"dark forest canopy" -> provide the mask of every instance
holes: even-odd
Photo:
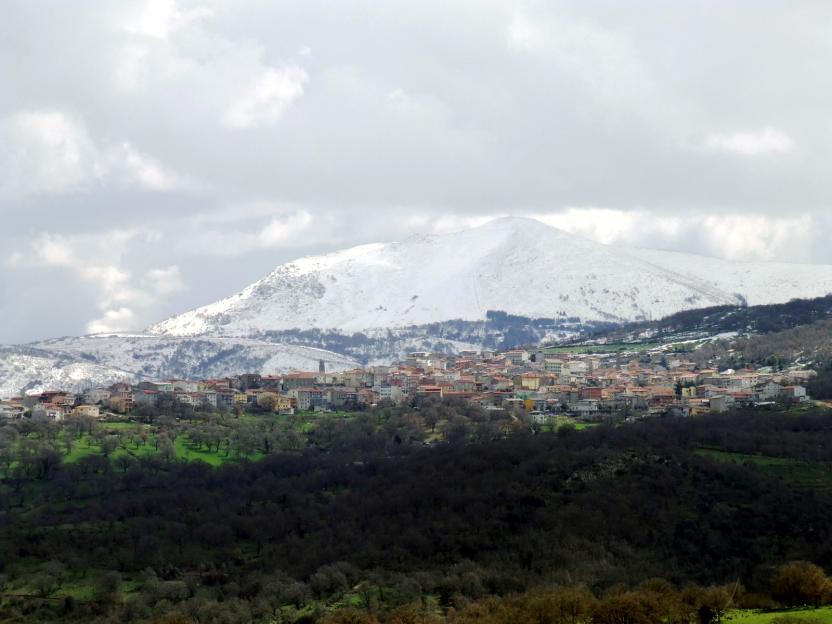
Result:
[[[363,419],[342,423],[333,435],[352,441],[213,468],[200,462],[181,463],[145,458],[120,468],[105,460],[51,465],[38,478],[8,477],[0,487],[0,557],[6,621],[151,621],[166,614],[187,619],[168,621],[295,621],[356,604],[361,612],[393,610],[409,604],[434,605],[437,614],[476,601],[546,586],[585,586],[599,596],[614,586],[632,587],[658,576],[678,586],[740,583],[750,592],[768,592],[777,565],[803,559],[832,570],[832,496],[823,477],[832,462],[832,419],[826,410],[797,415],[749,412],[692,419],[660,419],[624,426],[536,435],[519,430],[506,439],[434,446],[360,444],[375,434]],[[778,474],[762,459],[793,464],[797,471]]]
[[[809,299],[795,299],[785,303],[749,306],[719,306],[682,311],[658,320],[626,324],[621,327],[590,332],[589,337],[595,338],[606,336],[611,339],[621,339],[647,332],[659,337],[668,336],[680,333],[699,332],[714,334],[725,332],[733,332],[763,334],[782,331],[828,319],[832,316],[832,294],[824,297]]]

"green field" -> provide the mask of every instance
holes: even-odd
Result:
[[[769,612],[763,612],[752,610],[735,610],[728,613],[723,619],[723,621],[735,624],[769,624],[775,620],[786,619],[784,620],[792,619],[796,621],[816,622],[826,624],[832,624],[832,606],[828,606],[815,609],[798,609]]]
[[[699,448],[694,451],[699,455],[723,462],[730,462],[740,464],[751,464],[768,474],[779,478],[826,491],[832,491],[832,467],[822,463],[802,461],[783,457],[775,457],[758,454],[747,454],[712,448]]]
[[[548,354],[599,354],[622,353],[635,353],[650,350],[662,346],[662,343],[654,342],[647,342],[643,343],[611,343],[600,345],[577,345],[554,347],[548,347],[541,350]]]
[[[565,426],[570,425],[579,431],[598,426],[599,423],[588,423],[576,420],[577,419],[564,415],[558,415],[553,417],[541,427],[541,430],[545,432],[553,432]]]
[[[130,421],[123,422],[98,422],[98,427],[119,438],[117,446],[110,452],[109,457],[114,461],[121,457],[128,456],[136,459],[161,455],[156,443],[157,430],[152,426]],[[186,434],[180,434],[173,440],[174,458],[179,461],[191,461],[200,460],[217,467],[229,462],[238,461],[243,458],[224,447],[217,452],[206,450],[205,446],[198,446],[190,441]],[[71,445],[67,446],[67,436],[73,435],[67,431],[60,431],[53,445],[59,451],[63,463],[76,463],[87,457],[105,455],[99,440],[87,433],[71,437]],[[249,454],[245,459],[256,460],[264,458],[263,453],[255,452]],[[30,434],[23,440],[40,441],[36,434]],[[16,448],[19,455],[22,443],[18,441]],[[15,468],[20,462],[14,461],[11,467]]]

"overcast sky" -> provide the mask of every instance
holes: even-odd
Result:
[[[20,342],[60,335],[141,328],[166,316],[229,295],[288,259],[366,242],[400,239],[414,233],[451,231],[501,215],[528,215],[606,243],[678,249],[731,258],[832,263],[832,5],[828,1],[636,2],[344,1],[202,0],[93,1],[5,0],[0,30],[0,342]]]

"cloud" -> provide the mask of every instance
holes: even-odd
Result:
[[[816,225],[810,214],[779,217],[734,214],[712,215],[703,214],[682,216],[658,215],[648,211],[589,208],[570,208],[561,212],[529,215],[547,224],[605,244],[677,250],[703,254],[734,260],[779,260],[808,261],[817,231]]]
[[[120,155],[116,151],[114,169],[122,169],[128,180],[134,181],[144,188],[154,191],[166,191],[181,188],[193,187],[194,185],[187,183],[179,176],[167,170],[156,160],[140,152],[128,142],[123,142],[120,147]]]
[[[286,67],[266,69],[254,80],[241,97],[233,102],[223,117],[224,123],[232,128],[245,129],[260,125],[271,125],[277,122],[296,99],[303,95],[305,84],[309,78],[307,73],[298,66],[292,65]]]
[[[527,51],[540,49],[544,45],[546,37],[544,29],[538,24],[532,21],[525,12],[519,11],[513,14],[508,28],[507,41],[510,48]]]
[[[108,310],[99,318],[89,322],[86,326],[86,333],[91,334],[98,334],[128,331],[136,327],[136,317],[133,311],[125,307]]]
[[[205,7],[199,7],[184,11],[180,8],[175,0],[146,0],[140,8],[126,19],[122,27],[129,33],[159,39],[165,39],[172,33],[197,21],[213,15],[213,11]]]
[[[93,143],[84,128],[59,111],[31,111],[16,114],[6,119],[2,124],[2,133],[9,150],[6,155],[7,166],[1,187],[11,191],[56,193],[78,189],[103,176],[103,168],[99,151]]]
[[[706,144],[709,149],[731,153],[743,156],[756,156],[770,154],[777,154],[790,152],[795,149],[795,142],[789,135],[782,131],[771,127],[767,127],[759,131],[753,132],[736,132],[724,134],[712,134],[707,137]]]
[[[179,176],[167,170],[155,159],[141,152],[127,141],[117,144],[94,141],[83,124],[61,111],[21,111],[0,122],[0,133],[8,147],[5,171],[0,172],[0,189],[11,195],[39,194],[63,194],[90,190],[96,186],[107,182],[154,191],[165,191],[188,186]]]
[[[159,295],[167,295],[178,292],[184,288],[179,267],[174,265],[168,267],[152,269],[147,274],[146,279],[153,291]]]
[[[178,266],[158,267],[148,270],[143,278],[137,279],[134,273],[122,266],[124,252],[133,242],[158,243],[160,235],[153,230],[133,229],[75,235],[70,236],[43,232],[29,241],[25,251],[15,251],[7,258],[7,266],[17,269],[37,269],[68,270],[78,279],[89,286],[95,294],[95,306],[101,316],[85,324],[86,331],[90,333],[129,330],[135,329],[139,311],[144,316],[158,304],[160,298],[182,290],[183,286]]]
[[[823,3],[763,3],[755,6],[755,28],[748,28],[748,10],[738,3],[722,3],[713,12],[687,2],[652,3],[564,2],[423,1],[404,8],[399,3],[301,3],[205,0],[51,3],[12,0],[0,21],[0,216],[0,291],[3,301],[36,301],[21,314],[1,305],[0,343],[84,330],[90,321],[127,307],[139,326],[226,295],[294,257],[360,244],[467,227],[501,214],[538,215],[597,240],[729,256],[832,262],[832,248],[822,240],[831,225],[832,186],[828,104],[832,91],[829,7]],[[151,231],[157,234],[100,242],[120,231]]]
[[[658,91],[649,70],[638,49],[627,31],[612,29],[563,11],[556,11],[552,14],[542,13],[533,17],[524,11],[518,11],[513,14],[507,28],[507,46],[510,52],[530,55],[576,80],[579,86],[602,100],[644,104],[646,99],[658,97]]]
[[[408,230],[427,231],[433,234],[444,234],[480,226],[496,218],[507,215],[503,214],[497,215],[477,215],[469,216],[420,214],[408,217],[405,222]]]
[[[309,212],[302,210],[295,212],[274,216],[265,221],[255,218],[246,229],[235,228],[221,219],[213,222],[226,223],[222,230],[213,229],[210,225],[212,221],[204,217],[196,222],[198,224],[185,239],[184,248],[191,253],[215,256],[238,256],[260,250],[275,249],[293,249],[337,240],[333,220],[322,218],[314,219]],[[253,219],[243,219],[248,222]]]

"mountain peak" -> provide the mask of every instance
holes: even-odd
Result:
[[[508,230],[518,232],[544,232],[566,234],[566,232],[560,229],[549,225],[537,219],[531,217],[513,216],[506,216],[493,219],[471,229],[490,230]]]
[[[150,333],[178,336],[256,336],[264,332],[315,329],[351,333],[420,325],[457,319],[472,321],[484,319],[489,309],[532,318],[579,318],[583,321],[627,321],[658,318],[686,309],[738,303],[740,294],[751,304],[784,302],[791,298],[822,296],[832,291],[832,267],[742,263],[677,253],[609,247],[565,232],[531,218],[505,217],[462,231],[431,236],[415,236],[396,243],[364,245],[321,256],[308,257],[279,266],[272,273],[233,296],[167,320],[149,329]]]

